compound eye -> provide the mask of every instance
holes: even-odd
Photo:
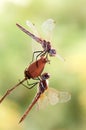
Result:
[[[42,76],[42,79],[45,80],[51,77],[50,76],[48,73],[44,73]]]
[[[56,50],[55,49],[51,49],[49,53],[50,56],[55,56],[56,54]]]

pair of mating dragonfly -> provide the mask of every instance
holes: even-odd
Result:
[[[49,41],[43,40],[36,35],[30,32],[20,25],[18,24],[16,24],[18,28],[28,35],[37,42],[40,43],[43,49],[42,51],[34,51],[33,54],[32,62],[29,66],[29,67],[25,69],[24,74],[24,79],[10,89],[9,88],[1,99],[0,98],[0,103],[5,99],[7,95],[8,95],[16,88],[21,84],[25,87],[29,89],[33,88],[34,86],[38,84],[37,92],[35,97],[34,98],[32,102],[29,106],[28,108],[23,115],[20,120],[19,123],[23,121],[27,115],[34,105],[35,103],[37,104],[39,109],[40,109],[43,104],[43,103],[47,104],[49,103],[53,105],[55,105],[57,103],[61,103],[69,101],[71,98],[71,97],[70,93],[63,91],[58,91],[52,88],[48,87],[48,80],[50,77],[51,76],[47,73],[43,73],[42,75],[43,70],[45,66],[45,64],[50,62],[48,58],[48,56],[57,56],[62,59],[63,58],[56,54],[56,50],[52,48],[51,43]],[[49,19],[43,23],[43,29],[47,30],[47,33],[52,31],[54,27],[54,20],[50,19]],[[29,21],[28,20],[27,24],[33,31],[37,33],[36,29],[34,24],[33,24]],[[28,80],[31,79],[31,78],[37,81],[31,84],[28,83]],[[38,53],[36,57],[36,59],[34,62],[33,60],[35,53]],[[27,81],[27,85],[23,84],[24,81]]]

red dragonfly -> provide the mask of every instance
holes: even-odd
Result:
[[[33,39],[37,42],[40,43],[43,49],[42,51],[34,51],[32,61],[34,57],[35,52],[36,53],[39,53],[36,58],[39,56],[44,56],[45,54],[48,58],[48,54],[50,56],[58,56],[58,58],[62,59],[60,60],[65,60],[58,54],[56,54],[56,49],[53,49],[51,45],[51,42],[40,38],[40,37],[37,36],[38,34],[34,25],[35,24],[33,24],[29,21],[27,21],[27,25],[34,31],[32,32],[36,32],[36,35],[27,30],[22,26],[17,23],[16,24],[19,28]],[[46,31],[47,33],[47,35],[49,35],[53,29],[54,27],[55,22],[54,21],[53,19],[50,19],[46,20],[43,24],[43,29],[48,31]]]
[[[27,109],[21,118],[19,122],[20,123],[24,120],[32,108],[35,104],[36,103],[39,109],[45,105],[48,105],[49,102],[51,105],[55,105],[57,103],[63,103],[69,101],[71,98],[71,94],[68,92],[62,91],[58,91],[52,88],[49,88],[48,85],[48,80],[47,79],[51,76],[47,73],[45,73],[41,75],[39,80],[40,81],[36,83],[40,85],[38,85],[38,89],[37,93],[32,102]]]
[[[25,81],[27,81],[29,81],[27,80],[32,78],[33,79],[38,78],[38,76],[40,76],[43,70],[46,63],[49,62],[47,58],[45,57],[41,57],[40,59],[36,61],[31,64],[30,65],[29,67],[25,69],[24,74],[25,75],[24,79],[17,84],[13,87],[12,88],[7,90],[7,91],[4,95],[0,100],[0,103],[4,100],[7,95],[8,95],[16,88]],[[29,83],[27,82],[28,84],[29,86]],[[30,89],[33,87],[29,88]]]

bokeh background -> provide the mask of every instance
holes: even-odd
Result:
[[[24,70],[28,65],[31,60],[32,55],[31,42],[31,38],[26,35],[22,32],[16,27],[16,23],[19,23],[28,29],[30,29],[26,25],[26,20],[30,20],[37,26],[42,36],[41,25],[46,19],[51,18],[56,21],[56,25],[53,34],[52,44],[56,49],[67,61],[63,62],[56,58],[50,58],[51,64],[46,66],[45,71],[50,73],[51,77],[49,81],[49,86],[54,88],[58,90],[62,90],[69,91],[72,97],[70,101],[66,103],[60,104],[53,106],[49,106],[42,110],[38,111],[35,110],[35,105],[29,114],[22,124],[18,124],[19,120],[26,109],[31,102],[36,92],[36,86],[33,90],[28,90],[21,86],[19,87],[4,100],[2,104],[0,104],[0,130],[59,130],[86,130],[86,0],[0,0],[0,98],[4,94],[7,89],[11,87],[17,83],[19,79],[23,79],[24,75]]]

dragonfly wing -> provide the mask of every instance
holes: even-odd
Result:
[[[62,61],[63,63],[65,60],[61,55],[57,53],[56,57]]]
[[[39,34],[35,26],[36,25],[31,22],[32,21],[27,20],[26,23],[27,25],[31,30],[34,35],[40,38]],[[32,39],[32,52],[39,51],[43,50],[42,49],[41,45],[40,44],[36,42]],[[36,55],[35,56],[36,58]]]
[[[47,96],[46,96],[44,92],[43,95],[42,93],[39,99],[36,104],[37,106],[38,111],[39,110],[45,108],[49,103]]]
[[[49,41],[53,40],[52,39],[53,30],[55,26],[55,21],[52,19],[47,19],[47,20],[43,22],[42,27],[42,29],[45,35],[47,40]]]
[[[49,88],[47,92],[47,94],[49,101],[51,105],[56,105],[54,104],[67,102],[71,99],[71,94],[69,92],[61,91],[59,91],[55,90],[57,89]]]
[[[48,19],[45,21],[44,22],[42,25],[42,29],[45,35],[46,39],[52,43],[53,30],[55,27],[55,21],[52,19]],[[60,59],[61,61],[65,61],[65,60],[61,55],[57,53],[56,57]]]
[[[32,23],[32,22],[28,20],[27,19],[26,24],[32,31],[32,33],[35,33],[33,34],[39,37],[38,31],[37,30],[35,26],[36,25]]]

